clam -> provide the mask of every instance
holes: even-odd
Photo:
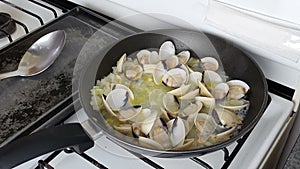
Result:
[[[174,44],[170,41],[165,41],[161,46],[159,50],[159,56],[160,60],[165,60],[169,57],[175,55],[175,48]]]
[[[152,64],[157,64],[160,60],[158,53],[159,52],[153,51],[150,53],[149,59],[149,63]]]
[[[180,64],[186,64],[190,57],[190,52],[188,51],[181,51],[181,52],[177,54],[179,61]]]
[[[142,133],[141,132],[141,128],[140,124],[136,123],[133,123],[131,126],[132,133],[133,137],[138,138]]]
[[[242,124],[242,118],[240,117],[235,113],[229,110],[222,108],[215,108],[215,110],[212,114],[214,118],[218,125],[222,128],[227,128],[236,126],[240,124]]]
[[[215,134],[211,135],[210,139],[208,140],[213,143],[218,143],[229,139],[234,133],[235,130],[236,132],[236,127],[230,127],[230,128],[220,132],[217,134]]]
[[[217,71],[219,67],[218,61],[214,58],[212,57],[205,57],[201,59],[201,62],[204,69],[205,70]]]
[[[220,75],[217,73],[213,71],[209,70],[205,70],[203,76],[203,81],[205,85],[206,85],[208,89],[212,89],[219,83],[223,82],[223,81]]]
[[[202,82],[198,81],[198,85],[200,90],[200,95],[208,97],[212,97],[211,98],[213,97],[211,93],[210,92]]]
[[[136,80],[142,76],[143,72],[143,68],[139,65],[132,63],[127,64],[129,65],[124,65],[125,67],[124,69],[125,77],[129,79],[130,80]]]
[[[202,73],[200,72],[192,72],[191,74],[190,72],[189,78],[189,82],[193,84],[198,85],[199,80],[201,83],[202,79]]]
[[[163,98],[163,105],[166,111],[172,116],[176,116],[178,112],[180,106],[178,101],[176,97],[173,95],[168,93],[164,95]]]
[[[212,94],[215,99],[223,99],[227,94],[229,90],[229,85],[226,83],[219,83],[219,85],[218,83],[212,91]]]
[[[204,106],[212,109],[213,108],[215,107],[215,98],[206,97],[198,96],[194,98],[197,100],[195,101],[201,101],[203,105]]]
[[[114,111],[118,111],[128,103],[129,97],[129,92],[127,90],[123,89],[114,89],[116,90],[112,90],[107,96],[106,99],[105,99],[108,106]]]
[[[157,119],[154,124],[154,125],[149,134],[150,139],[151,139],[157,142],[163,146],[165,148],[169,148],[171,146],[170,139],[169,137],[167,124],[162,120],[161,119]]]
[[[123,68],[123,65],[126,60],[126,54],[125,52],[117,62],[117,72],[121,73]]]
[[[157,83],[157,85],[161,83],[162,81],[163,76],[166,74],[167,70],[167,66],[165,62],[166,61],[161,61],[156,65],[153,75],[153,79],[155,83],[156,85]]]
[[[202,104],[191,103],[185,107],[180,109],[179,116],[182,118],[185,125],[185,130],[187,134],[190,131],[194,124],[194,120],[198,113],[201,109],[202,108]]]
[[[195,119],[194,124],[195,122],[195,126],[199,131],[200,132],[199,135],[200,136],[202,141],[205,140],[207,140],[212,133],[214,133],[217,127],[217,123],[215,122],[213,117],[207,114],[203,113],[199,113]]]
[[[161,110],[161,114],[160,117],[166,122],[170,121],[170,118],[167,112],[164,108],[159,109]]]
[[[249,106],[249,101],[242,99],[238,100],[228,100],[224,101],[224,103],[219,104],[220,107],[234,111],[236,111],[240,110]]]
[[[167,93],[177,96],[181,96],[187,93],[191,85],[192,84],[184,85],[185,84],[182,85],[178,88],[172,90]]]
[[[169,57],[165,60],[167,67],[167,69],[171,69],[176,67],[179,63],[178,57],[174,55]]]
[[[157,149],[163,149],[163,146],[157,142],[151,139],[144,137],[139,137],[138,140],[140,145],[145,147]]]
[[[151,112],[152,111],[148,108],[145,108],[141,110],[141,111],[137,116],[135,120],[136,123],[140,123],[144,122],[146,118],[150,116]]]
[[[145,64],[149,64],[150,62],[149,63],[150,57],[151,52],[148,50],[144,49],[142,50],[141,50],[137,53],[136,57],[137,55],[137,60],[138,60],[140,64],[144,65]]]
[[[229,90],[228,97],[231,99],[239,99],[245,96],[245,95],[248,91],[250,88],[246,83],[240,80],[231,80],[226,83],[229,85]]]
[[[120,110],[119,109],[119,114],[118,119],[121,121],[128,121],[126,120],[136,121],[132,118],[134,118],[141,112],[142,108],[140,105],[136,105],[138,106],[134,106],[123,108]]]
[[[111,88],[112,90],[119,89],[123,89],[127,91],[129,95],[130,100],[131,99],[134,99],[134,95],[132,91],[126,86],[122,84],[114,84],[114,86],[113,84]]]
[[[186,79],[184,83],[187,84],[189,80],[189,76],[190,72],[188,68],[189,67],[183,64],[180,64],[175,67],[178,68],[179,68],[185,71],[186,73]]]
[[[183,145],[185,139],[186,133],[185,126],[183,121],[180,117],[176,117],[176,118],[169,121],[168,124],[170,132],[170,140],[173,147],[176,146]]]
[[[194,139],[192,138],[188,139],[185,139],[182,145],[179,145],[173,148],[173,150],[185,150],[191,147],[194,141]]]
[[[144,69],[143,73],[148,74],[154,74],[154,72],[156,68],[157,65],[155,64],[144,64],[143,67],[143,71]]]
[[[189,100],[193,99],[197,96],[199,95],[199,89],[194,89],[196,90],[191,91],[180,97],[178,98],[181,100]]]
[[[146,117],[144,121],[142,122],[141,123],[141,131],[146,135],[148,135],[152,128],[154,124],[158,114],[156,111],[152,111],[150,115]]]
[[[101,95],[101,98],[104,105],[107,111],[112,115],[116,117],[117,116],[113,111],[106,101],[106,100],[104,95]]]
[[[121,124],[118,126],[114,125],[113,128],[119,132],[126,135],[131,135],[132,133],[132,125],[128,124]]]
[[[173,87],[174,88],[179,87],[186,82],[187,78],[187,74],[186,73],[183,69],[179,68],[175,68],[170,70],[165,74],[163,75],[162,80],[165,85],[169,87]]]

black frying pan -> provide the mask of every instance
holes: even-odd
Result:
[[[113,45],[104,52],[99,54],[88,66],[80,81],[80,97],[82,105],[86,113],[93,124],[102,129],[106,135],[113,141],[127,149],[144,154],[161,157],[185,157],[198,156],[203,154],[221,149],[234,141],[240,138],[252,129],[261,117],[266,106],[267,100],[267,84],[264,76],[257,64],[233,44],[228,42],[223,39],[213,35],[190,31],[178,30],[159,30],[157,31],[140,33],[124,38]],[[190,50],[192,57],[202,57],[219,55],[221,61],[224,69],[227,75],[234,79],[239,79],[244,81],[252,88],[248,94],[248,98],[250,102],[248,113],[244,120],[241,130],[228,140],[218,144],[206,147],[189,150],[173,150],[165,151],[152,149],[139,146],[132,143],[131,137],[125,137],[112,129],[105,121],[105,120],[99,112],[93,110],[90,104],[91,95],[90,90],[95,84],[96,80],[100,79],[109,74],[121,55],[125,52],[129,54],[145,48],[158,48],[165,40],[171,40],[175,45],[177,52],[184,50]],[[72,134],[68,133],[62,133],[63,127],[53,128],[51,132],[47,132],[46,136],[54,137],[57,147],[54,147],[52,142],[47,139],[48,145],[41,145],[43,148],[42,152],[30,153],[30,158],[47,152],[75,145],[77,149],[87,148],[94,144],[87,138],[83,129],[78,125],[68,125],[66,131],[72,130],[80,141],[76,141],[76,138],[72,138]],[[8,161],[13,157],[14,161],[19,154],[8,150],[14,146],[16,146],[14,142],[0,149],[0,169],[2,162]],[[69,142],[57,137],[56,131],[62,132],[57,135],[63,135]],[[32,135],[36,137],[40,137],[44,134],[37,133]],[[42,144],[40,139],[34,144]],[[17,163],[10,161],[11,167]],[[5,152],[7,157],[1,158]],[[23,162],[24,158],[17,161]],[[26,142],[34,142],[34,140],[30,140]],[[22,141],[16,140],[17,143]],[[29,159],[28,155],[25,160]],[[50,144],[51,148],[47,148]],[[29,149],[28,151],[33,151]]]

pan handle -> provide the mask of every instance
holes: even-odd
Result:
[[[79,123],[69,123],[71,124],[66,124],[46,129],[41,130],[30,135],[23,137],[12,142],[0,148],[0,169],[6,169],[14,167],[34,158],[53,151],[59,150],[70,147],[74,149],[76,152],[81,153],[90,148],[94,146],[94,142],[86,133],[82,127]]]

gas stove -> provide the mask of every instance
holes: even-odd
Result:
[[[194,9],[180,16],[173,12],[179,8],[175,5],[167,9],[162,6],[153,11],[143,8],[137,3],[100,0],[98,5],[93,5],[88,1],[82,1],[78,0],[73,3],[66,1],[20,1],[1,1],[0,9],[9,14],[16,23],[16,31],[10,34],[4,31],[5,37],[0,40],[0,60],[3,66],[0,67],[0,73],[15,69],[23,51],[41,35],[54,30],[63,29],[67,35],[67,42],[61,55],[52,67],[44,73],[36,77],[28,78],[13,78],[0,82],[1,95],[0,106],[1,113],[0,120],[2,124],[1,131],[1,146],[30,133],[49,127],[63,123],[80,122],[84,124],[87,118],[79,103],[76,82],[80,77],[75,76],[91,58],[85,55],[85,51],[80,50],[87,45],[92,45],[87,41],[95,41],[99,51],[114,42],[131,34],[145,30],[183,27],[196,30],[203,30],[214,33],[241,44],[245,50],[261,67],[268,80],[269,90],[269,104],[259,122],[252,131],[227,147],[215,152],[191,158],[167,159],[147,156],[126,150],[113,142],[102,133],[95,133],[94,138],[97,138],[94,146],[80,155],[71,149],[60,150],[35,158],[15,168],[134,168],[180,168],[184,167],[193,168],[261,168],[275,167],[274,159],[278,162],[280,154],[284,155],[287,151],[282,151],[283,147],[278,145],[286,143],[287,137],[293,145],[293,137],[288,135],[289,131],[295,132],[298,137],[299,132],[291,129],[298,113],[299,91],[299,85],[297,81],[299,74],[297,56],[291,55],[290,59],[282,56],[283,52],[269,51],[263,47],[258,49],[259,44],[264,41],[260,39],[250,39],[241,32],[235,34],[230,31],[231,27],[224,28],[224,22],[220,22],[221,13],[216,13],[213,9],[227,10],[222,15],[236,14],[250,21],[256,21],[261,24],[265,24],[263,19],[249,15],[244,16],[243,9],[236,9],[215,1],[200,1],[194,0],[185,6]],[[295,24],[289,24],[289,30],[283,26],[285,22],[281,22],[275,31],[286,32],[290,35],[297,35]],[[158,2],[145,2],[146,5],[156,6]],[[283,156],[277,165],[283,165],[285,160]],[[204,10],[206,15],[200,15],[197,10]],[[281,71],[285,71],[290,76],[285,76]],[[294,54],[295,50],[291,49],[289,53]],[[274,23],[267,22],[266,27]],[[78,4],[85,6],[78,8]],[[14,57],[8,57],[13,53]],[[148,21],[145,25],[144,19]],[[38,15],[41,19],[34,15]]]

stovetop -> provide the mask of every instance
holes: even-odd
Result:
[[[93,43],[85,43],[93,39],[98,39],[95,42],[96,48],[95,53],[101,51],[102,47],[106,46],[125,36],[133,33],[139,30],[126,25],[106,25],[112,20],[110,18],[90,12],[81,8],[76,8],[71,11],[30,34],[25,38],[18,40],[11,45],[2,49],[0,56],[1,63],[0,72],[12,70],[16,68],[21,56],[25,49],[39,37],[48,32],[58,29],[64,29],[67,34],[67,42],[61,55],[52,67],[42,74],[35,77],[25,78],[17,77],[5,80],[0,82],[1,107],[0,121],[4,124],[0,130],[0,143],[4,144],[16,138],[26,135],[39,128],[43,128],[51,126],[61,122],[68,118],[67,122],[78,121],[84,120],[84,112],[80,111],[75,115],[71,116],[74,112],[73,103],[78,97],[76,82],[83,67],[91,58],[80,49],[86,45],[92,45]],[[262,119],[254,129],[252,133],[247,140],[239,141],[235,142],[225,149],[199,157],[184,159],[162,159],[154,157],[150,157],[130,152],[116,145],[104,136],[96,140],[95,147],[80,155],[69,150],[54,152],[26,163],[16,168],[35,168],[39,160],[47,159],[38,163],[42,166],[48,163],[52,166],[59,168],[98,168],[143,168],[177,168],[184,166],[191,168],[199,168],[199,166],[206,168],[222,168],[238,168],[241,166],[249,167],[251,165],[258,166],[271,145],[274,139],[290,115],[293,104],[292,102],[276,95],[270,94],[272,100],[271,105],[263,115]],[[246,158],[249,154],[254,157],[252,159]],[[230,159],[233,154],[239,158]],[[246,146],[239,147],[235,151],[236,147],[245,144]],[[229,158],[231,162],[226,162]],[[17,50],[13,49],[17,46]],[[264,132],[260,132],[263,128]]]

